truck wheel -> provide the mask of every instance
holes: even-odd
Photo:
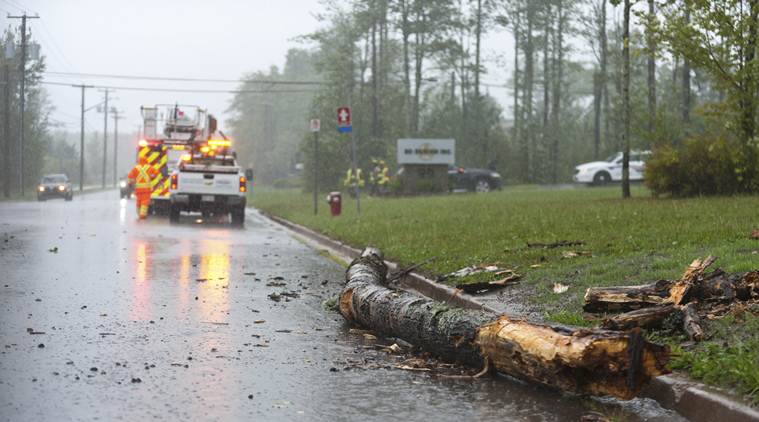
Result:
[[[171,223],[178,223],[180,218],[180,210],[178,206],[172,205],[171,205],[169,209],[169,219]]]
[[[245,208],[243,207],[237,207],[230,212],[232,226],[242,226],[244,225],[245,215]]]
[[[71,193],[69,193],[65,198],[66,201],[72,201],[73,197],[73,194]]]

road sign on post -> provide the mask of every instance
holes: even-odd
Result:
[[[320,123],[320,119],[311,119],[310,122],[310,128],[311,132],[319,132],[320,130],[321,125]]]
[[[351,111],[349,107],[341,107],[337,109],[337,115],[338,131],[342,133],[347,133],[352,132]]]

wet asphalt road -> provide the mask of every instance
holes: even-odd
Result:
[[[136,223],[133,202],[119,201],[114,191],[80,196],[69,202],[0,202],[0,419],[17,421],[56,420],[423,420],[576,420],[593,410],[624,420],[672,420],[673,416],[646,399],[626,403],[569,397],[504,378],[488,378],[475,381],[437,377],[424,372],[410,372],[392,368],[401,358],[373,348],[374,342],[344,324],[339,314],[324,310],[323,303],[339,291],[343,269],[250,210],[245,229],[233,229],[220,222],[197,222],[195,217],[183,217],[182,225],[172,226],[162,217]],[[295,292],[274,302],[268,295]]]

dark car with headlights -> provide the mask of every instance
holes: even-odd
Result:
[[[130,182],[128,178],[123,178],[120,182],[120,198],[125,199],[130,199],[134,191],[134,184]]]
[[[70,181],[65,174],[53,174],[44,176],[41,179],[37,189],[37,195],[38,201],[44,201],[51,198],[62,198],[68,201],[73,200],[73,193]]]
[[[501,188],[503,184],[502,179],[500,174],[494,171],[486,169],[458,167],[459,166],[449,166],[448,172],[450,191],[463,190],[478,192],[488,192]]]

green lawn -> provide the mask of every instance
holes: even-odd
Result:
[[[584,188],[560,190],[547,190],[535,187],[515,187],[488,194],[462,194],[409,198],[362,198],[362,215],[357,218],[355,202],[344,198],[343,216],[331,218],[322,194],[319,215],[313,216],[311,195],[298,192],[257,189],[251,195],[252,204],[265,211],[309,227],[360,248],[370,244],[379,247],[389,259],[406,266],[436,256],[435,261],[421,268],[426,275],[437,276],[474,264],[495,264],[515,270],[525,276],[515,291],[523,293],[524,300],[550,320],[573,324],[587,324],[581,313],[582,297],[587,287],[646,283],[662,278],[678,278],[693,259],[711,254],[719,257],[717,265],[732,273],[759,268],[759,241],[749,239],[750,230],[759,228],[759,197],[723,197],[680,199],[653,199],[643,187],[636,187],[630,200],[620,200],[620,187]],[[551,243],[560,240],[582,240],[585,245],[552,249],[527,248],[527,242]],[[563,259],[562,251],[589,252],[593,255]],[[552,286],[558,282],[568,285],[569,289],[563,294],[553,293]],[[742,390],[758,395],[759,379]],[[689,369],[697,359],[679,361],[681,366]],[[759,368],[759,352],[754,348],[751,357]]]

